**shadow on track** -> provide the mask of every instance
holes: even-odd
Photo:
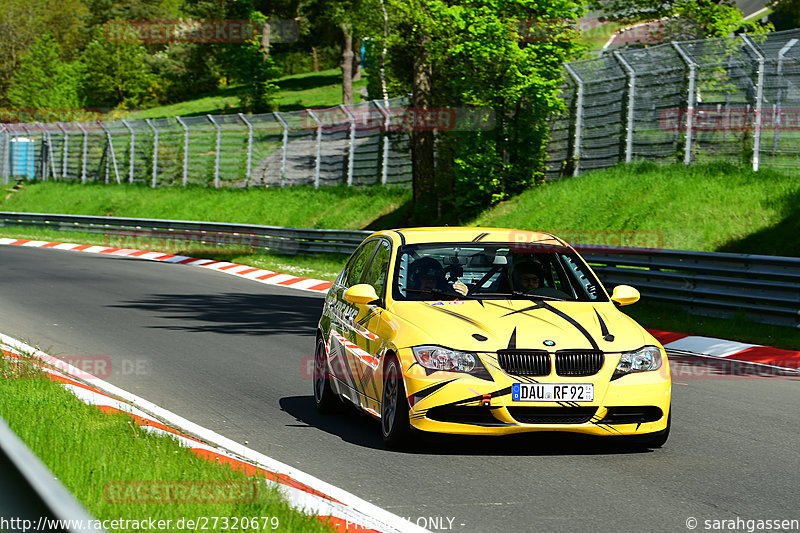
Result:
[[[157,294],[110,307],[142,310],[166,321],[176,321],[165,325],[152,325],[148,327],[178,331],[209,332],[238,335],[270,335],[275,334],[314,335],[321,314],[322,300],[318,297],[283,294],[279,296],[239,293],[217,294]]]
[[[380,428],[377,422],[352,408],[345,408],[341,413],[333,415],[322,415],[317,412],[312,396],[293,396],[282,398],[279,403],[283,411],[295,417],[298,421],[339,437],[346,442],[360,446],[389,452],[420,455],[459,456],[555,456],[578,455],[613,455],[637,453],[651,453],[651,451],[613,439],[576,434],[542,432],[495,437],[444,435],[413,431],[406,447],[396,450],[387,450],[380,436]]]

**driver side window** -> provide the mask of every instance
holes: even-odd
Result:
[[[375,249],[378,243],[377,241],[371,241],[363,246],[358,250],[348,266],[346,274],[343,279],[343,283],[346,289],[362,282],[364,272]]]

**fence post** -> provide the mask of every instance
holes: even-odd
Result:
[[[215,188],[219,188],[219,170],[220,162],[221,140],[221,127],[214,119],[212,115],[208,114],[206,116],[209,121],[215,126],[216,130],[215,164],[214,177],[214,184]]]
[[[776,116],[774,122],[774,132],[773,153],[776,153],[779,147],[779,143],[781,119],[782,105],[783,90],[785,82],[783,75],[783,61],[786,54],[798,41],[798,39],[791,39],[782,47],[778,54],[777,66],[776,70],[778,86],[776,100]]]
[[[694,107],[696,95],[696,69],[697,65],[689,55],[677,42],[672,42],[673,46],[686,64],[689,69],[688,88],[687,111],[684,164],[688,166],[691,162],[691,153],[693,129]]]
[[[248,129],[248,144],[247,151],[246,174],[245,187],[249,186],[249,183],[251,179],[252,167],[253,136],[253,125],[246,117],[243,113],[238,113],[239,118],[247,125]]]
[[[581,140],[582,142],[583,112],[584,86],[582,78],[569,63],[563,63],[568,72],[575,81],[577,85],[576,107],[575,120],[575,132],[573,150],[573,159],[574,163],[573,176],[579,176]]]
[[[32,134],[30,129],[27,124],[22,124],[22,127],[25,132],[28,139],[31,140],[30,151],[30,157],[28,160],[28,164],[26,168],[26,174],[32,173],[34,178],[36,177],[35,162],[35,152],[32,145],[33,143]]]
[[[764,72],[765,59],[747,34],[741,34],[742,39],[756,56],[758,65],[757,76],[756,98],[753,149],[753,156],[752,163],[754,171],[758,171],[760,162],[761,129],[762,119]]]
[[[61,122],[56,122],[57,125],[63,134],[62,162],[62,179],[66,179],[67,174],[68,156],[68,143],[69,135],[68,131]]]
[[[9,135],[5,124],[0,123],[0,156],[2,157],[0,160],[0,170],[3,176],[4,182],[7,186],[9,179],[10,170],[7,166],[9,158],[8,149],[9,144],[8,139]]]
[[[152,179],[151,187],[156,189],[157,183],[158,155],[159,141],[159,131],[151,119],[145,119],[145,121],[150,127],[154,132],[153,147]]]
[[[614,56],[627,72],[628,82],[628,104],[627,111],[626,134],[625,162],[629,164],[632,160],[634,125],[634,111],[636,74],[632,67],[619,51],[613,51]]]
[[[119,184],[121,183],[114,149],[113,144],[113,140],[110,132],[103,122],[98,120],[98,124],[99,124],[106,134],[107,143],[108,143],[110,157],[109,158],[113,166],[115,174],[116,183]],[[108,160],[106,166],[106,183],[108,183]]]
[[[122,121],[123,125],[127,128],[130,134],[129,155],[129,181],[131,184],[134,183],[134,176],[135,142],[135,132],[128,122],[128,121],[123,119]]]
[[[281,170],[280,175],[280,186],[283,187],[286,174],[287,151],[288,143],[288,124],[277,111],[273,113],[276,119],[281,123],[283,128],[282,146]]]
[[[81,183],[86,183],[86,171],[88,148],[88,133],[81,122],[76,123],[76,124],[83,134],[82,149],[81,176]]]
[[[184,150],[183,157],[182,180],[182,185],[185,187],[188,183],[188,167],[189,145],[189,130],[187,125],[184,121],[180,116],[175,116],[177,122],[183,127],[184,131]]]
[[[347,180],[347,185],[351,187],[353,183],[354,165],[355,139],[355,132],[356,124],[354,115],[342,103],[338,106],[344,111],[348,118],[349,124],[349,150],[348,157]]]
[[[315,121],[317,124],[316,132],[317,130],[316,155],[315,170],[314,185],[315,189],[319,187],[320,177],[321,150],[322,132],[322,123],[312,109],[308,109],[307,112]]]
[[[388,170],[389,148],[389,139],[388,135],[390,126],[391,118],[389,111],[382,106],[379,100],[375,100],[374,102],[379,111],[382,115],[384,119],[383,130],[384,130],[383,139],[383,153],[381,173],[381,184],[386,186],[388,179]],[[388,104],[388,103],[385,99],[383,103]]]

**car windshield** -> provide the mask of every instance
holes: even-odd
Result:
[[[598,281],[581,258],[568,247],[555,245],[511,246],[507,243],[408,244],[399,250],[392,291],[394,300],[490,299],[520,299],[600,302],[608,300]]]

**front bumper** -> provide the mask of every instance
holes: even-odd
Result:
[[[593,383],[595,392],[594,402],[529,402],[512,400],[511,385],[522,380],[496,369],[491,371],[493,381],[479,379],[463,373],[437,372],[429,375],[418,365],[411,365],[404,373],[409,399],[411,425],[421,431],[473,435],[502,435],[527,432],[548,431],[560,431],[602,436],[641,435],[666,429],[671,402],[671,382],[666,354],[662,352],[662,367],[654,371],[630,374],[610,381],[618,359],[609,356],[599,373],[589,377],[571,378],[553,375],[534,378],[540,383]]]

